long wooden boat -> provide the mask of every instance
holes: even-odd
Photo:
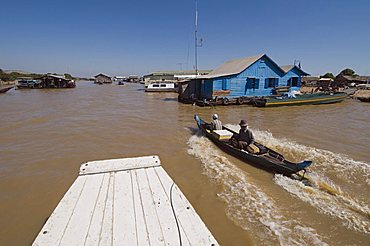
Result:
[[[362,102],[370,102],[370,97],[358,97],[356,98]]]
[[[0,93],[4,93],[13,88],[15,86],[11,86],[7,87],[0,87]]]
[[[310,104],[312,105],[323,104],[328,104],[340,102],[344,100],[347,96],[347,94],[343,92],[336,93],[330,93],[332,94],[321,93],[307,94],[297,95],[294,97],[274,97],[256,98],[254,101],[254,105],[258,107],[265,107],[288,106],[306,105]]]
[[[206,129],[206,123],[197,115],[195,115],[194,118],[198,126],[202,131],[208,139],[210,139],[214,143],[221,149],[226,152],[232,155],[249,164],[251,164],[259,168],[269,171],[273,173],[277,173],[289,176],[305,169],[312,164],[312,161],[305,161],[298,163],[291,162],[285,159],[284,156],[276,152],[261,144],[256,142],[254,144],[261,150],[256,154],[252,154],[234,147],[229,143],[229,140],[221,140],[217,138],[215,134]],[[227,130],[233,134],[237,134],[230,129],[223,126],[223,130]]]

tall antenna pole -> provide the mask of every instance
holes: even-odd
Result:
[[[195,13],[195,79],[197,78],[198,70],[198,60],[197,56],[198,40],[197,36],[198,20],[198,10],[197,5],[198,7],[198,1],[196,0],[195,3],[196,4],[195,9],[196,10]]]

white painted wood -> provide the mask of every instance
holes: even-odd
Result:
[[[41,230],[37,237],[33,243],[34,246],[43,245],[59,245],[61,239],[72,215],[77,202],[79,199],[87,178],[88,177],[79,177],[72,185],[66,193],[53,212]]]
[[[156,172],[155,172],[154,168],[145,169],[149,185],[154,203],[154,207],[156,210],[158,222],[157,222],[161,227],[162,233],[164,237],[164,241],[166,245],[175,245],[179,244],[179,238],[175,216],[172,209],[169,197],[167,195]]]
[[[146,156],[144,157],[129,158],[117,159],[108,160],[94,161],[88,162],[82,165],[81,166],[79,175],[90,174],[102,173],[107,172],[120,171],[136,169],[143,168],[147,168],[161,165],[160,160],[158,156]]]
[[[180,238],[182,245],[219,245],[186,198],[161,166],[158,156],[149,156],[151,157],[121,159],[91,162],[82,165],[80,175],[65,195],[37,237],[33,245],[176,245],[180,245]]]
[[[152,245],[164,245],[164,238],[162,232],[160,223],[158,221],[158,216],[155,207],[155,203],[153,200],[152,193],[149,186],[145,171],[144,169],[140,169],[133,171],[136,176],[140,195],[141,199],[141,204],[144,215],[150,243]]]
[[[92,176],[88,176],[83,190],[80,196],[80,198],[77,202],[74,210],[61,241],[61,245],[82,245],[84,244],[93,215],[95,206],[97,202],[99,191],[102,185],[104,174],[99,174]]]
[[[149,245],[149,236],[147,227],[143,210],[141,197],[139,189],[138,182],[135,172],[131,172],[131,175],[133,187],[133,197],[135,212],[135,218],[136,224],[135,224],[137,239],[137,245]]]
[[[172,196],[173,206],[178,219],[179,224],[183,227],[183,230],[186,234],[181,237],[185,237],[189,240],[191,245],[218,245],[218,243],[194,209],[190,203],[183,194],[175,183],[172,192]],[[173,181],[164,170],[165,169],[161,168],[154,168],[161,180],[165,190],[168,196],[170,196],[171,185],[173,184]]]
[[[98,244],[100,240],[100,236],[102,229],[102,223],[106,204],[108,193],[108,188],[110,180],[110,174],[108,173],[104,173],[103,182],[98,195],[97,202],[95,207],[94,212],[88,232],[84,245],[98,245]]]
[[[102,229],[100,234],[100,238],[99,245],[112,245],[113,224],[113,218],[114,220],[113,214],[114,194],[114,188],[115,176],[113,172],[109,174],[110,176],[110,182],[109,182],[107,198],[104,210],[103,220],[101,225]]]
[[[135,212],[133,199],[131,171],[122,171],[115,174],[114,199],[114,208],[113,239],[113,245],[133,245],[136,241]]]

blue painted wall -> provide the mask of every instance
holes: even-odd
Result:
[[[207,88],[206,98],[211,98],[212,91],[225,90],[230,90],[230,95],[227,97],[233,98],[243,96],[267,96],[271,95],[274,87],[279,86],[287,86],[292,77],[296,77],[298,80],[297,86],[291,88],[290,90],[299,90],[301,85],[301,79],[302,73],[299,69],[294,68],[285,74],[278,66],[266,56],[263,57],[250,66],[245,70],[239,74],[225,77],[221,77],[207,80],[207,82],[214,83],[212,88]]]
[[[246,69],[240,73],[235,75],[214,78],[212,79],[194,80],[190,82],[184,94],[188,97],[194,95],[199,99],[209,99],[214,98],[213,93],[214,91],[229,90],[231,93],[226,97],[235,98],[242,96],[267,96],[271,95],[275,86],[291,86],[290,91],[295,90],[299,90],[301,85],[301,78],[305,73],[295,67],[286,73],[266,55],[265,55]],[[296,85],[292,87],[292,79],[295,79]]]
[[[295,67],[289,71],[283,76],[281,80],[282,82],[282,86],[291,86],[290,91],[296,90],[294,91],[299,91],[301,86],[301,82],[302,72]],[[297,78],[298,81],[297,86],[292,86],[292,79],[290,78]]]
[[[229,97],[252,96],[262,96],[271,95],[274,86],[280,86],[282,82],[281,79],[284,75],[284,72],[280,70],[278,66],[268,58],[265,56],[250,66],[245,70],[239,74],[231,76],[226,77],[216,78],[209,81],[213,81],[213,90],[219,90],[226,89],[231,91]],[[273,86],[269,88],[267,79],[275,79],[275,82]]]

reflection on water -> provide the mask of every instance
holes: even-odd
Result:
[[[95,85],[91,82],[80,82],[74,90],[13,90],[0,96],[0,224],[0,245],[19,245],[30,244],[58,202],[77,176],[79,165],[85,161],[156,154],[160,156],[163,166],[184,192],[219,242],[226,245],[265,244],[282,245],[368,245],[369,239],[370,155],[368,151],[370,144],[370,109],[369,105],[350,100],[334,105],[288,107],[265,109],[237,106],[213,108],[202,108],[177,103],[177,95],[172,93],[144,93],[142,85],[128,84],[124,86],[108,85]],[[287,159],[298,161],[305,159],[314,161],[308,176],[313,186],[305,186],[300,182],[278,175],[274,175],[246,164],[224,153],[205,138],[199,135],[193,117],[195,113],[207,120],[214,113],[218,113],[222,121],[235,129],[240,119],[247,119],[258,141],[284,154]]]

